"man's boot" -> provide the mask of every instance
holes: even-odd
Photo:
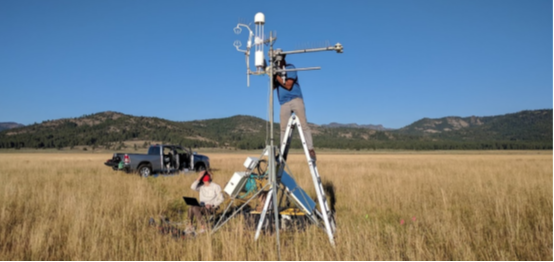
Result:
[[[312,160],[316,161],[316,154],[314,150],[315,149],[310,149],[309,152],[309,154]]]

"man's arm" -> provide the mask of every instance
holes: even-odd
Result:
[[[198,188],[198,184],[201,183],[197,180],[193,180],[195,181],[191,183],[193,184],[190,186],[190,190],[191,189],[198,192],[200,191],[200,188]]]
[[[278,75],[276,75],[276,79],[279,84],[280,85],[284,88],[290,91],[292,88],[294,84],[294,80],[289,78],[289,80],[288,78],[284,84],[282,77]],[[275,86],[274,88],[276,88]]]
[[[192,189],[196,191],[199,191],[198,184],[199,184],[199,180],[196,180],[192,183],[191,188]]]
[[[200,173],[196,180],[192,183],[191,188],[192,189],[196,191],[199,191],[198,186],[199,183],[202,178],[206,172],[207,171],[202,171],[204,172],[200,172]]]

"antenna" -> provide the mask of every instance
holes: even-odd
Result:
[[[292,177],[284,171],[286,166],[286,159],[293,130],[297,128],[301,130],[300,124],[295,115],[290,117],[285,139],[278,144],[282,145],[280,149],[274,146],[274,127],[273,96],[274,83],[272,80],[276,74],[283,72],[317,70],[321,67],[310,67],[290,69],[279,68],[276,62],[280,61],[284,55],[326,51],[335,51],[339,53],[343,53],[343,46],[339,43],[332,46],[326,41],[317,48],[305,48],[296,50],[286,51],[272,48],[277,38],[275,32],[270,32],[268,38],[265,37],[264,29],[265,23],[265,15],[259,11],[254,18],[255,30],[253,31],[245,22],[239,22],[234,29],[235,34],[240,34],[243,28],[247,29],[249,33],[246,49],[240,49],[242,43],[238,40],[233,43],[237,51],[245,53],[247,72],[247,86],[249,86],[249,75],[268,75],[270,82],[269,106],[270,142],[260,157],[267,156],[269,175],[268,184],[257,192],[236,211],[223,222],[222,217],[214,227],[212,234],[241,210],[253,199],[264,190],[269,189],[258,224],[255,239],[257,240],[271,203],[273,203],[272,211],[274,215],[275,229],[278,257],[280,261],[279,218],[279,209],[277,195],[277,190],[282,189],[284,194],[293,191],[291,198],[296,200],[296,205],[309,214],[311,221],[324,229],[328,235],[330,243],[334,246],[334,232],[336,227],[333,217],[328,207],[325,194],[321,185],[321,180],[314,159],[310,160],[307,147],[304,148],[316,190],[321,211],[317,210],[313,201],[309,201],[304,194],[293,193],[302,191],[290,190],[293,188],[299,188]],[[256,69],[252,72],[249,61],[252,44],[254,44],[255,55],[254,62]],[[252,164],[246,164],[247,172],[237,175],[232,178],[241,179],[253,172]],[[226,191],[233,200],[238,194],[234,187]],[[266,64],[264,53],[264,45],[269,45],[268,57],[270,62]],[[279,152],[278,166],[277,167],[275,151]],[[300,139],[305,140],[301,132]],[[230,203],[224,213],[231,207]]]

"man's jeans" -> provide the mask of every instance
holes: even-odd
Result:
[[[306,114],[304,103],[301,98],[296,98],[282,105],[280,109],[280,126],[281,130],[280,134],[281,140],[280,138],[279,149],[280,149],[283,142],[283,135],[285,134],[288,122],[293,112],[299,119],[302,127],[304,138],[305,136],[307,146],[309,150],[313,149],[313,142],[311,132],[309,127],[307,123]]]

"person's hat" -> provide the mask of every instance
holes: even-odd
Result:
[[[202,181],[207,182],[205,181],[210,181],[210,175],[209,174],[205,174],[203,178],[202,177]]]

